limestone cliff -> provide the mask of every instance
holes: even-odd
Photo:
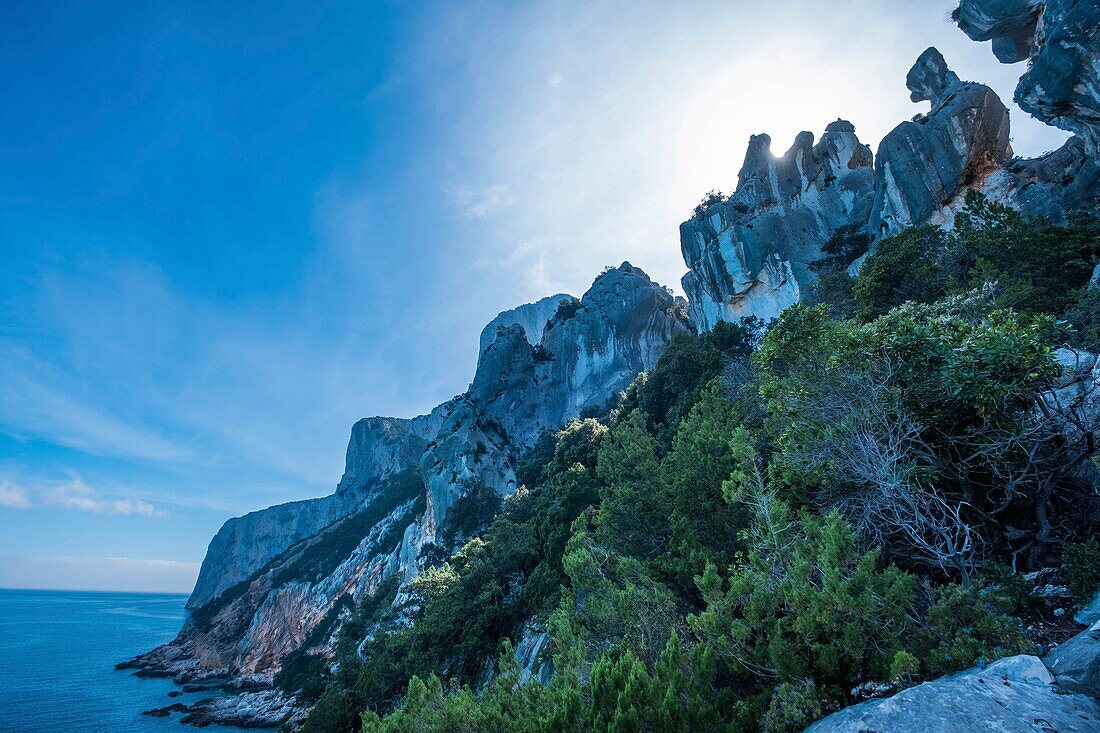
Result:
[[[769,135],[753,136],[733,194],[727,201],[708,208],[702,216],[680,224],[681,250],[689,270],[681,282],[689,299],[693,320],[700,329],[709,330],[716,322],[748,316],[771,318],[800,297],[803,288],[814,279],[810,265],[821,256],[821,248],[837,231],[867,222],[875,195],[871,149],[860,142],[851,123],[839,120],[829,125],[816,145],[812,133],[802,132],[782,158],[772,155]]]
[[[325,647],[349,610],[392,577],[400,584],[414,578],[424,561],[423,548],[446,543],[441,534],[456,501],[482,488],[504,495],[516,490],[515,466],[542,431],[556,429],[585,410],[602,407],[642,371],[652,367],[668,340],[689,329],[684,303],[628,262],[603,272],[580,300],[558,295],[502,314],[491,323],[469,391],[414,419],[370,418],[355,423],[347,450],[345,471],[334,495],[277,506],[229,520],[212,541],[188,606],[194,611],[175,640],[125,664],[146,674],[170,675],[180,681],[216,678],[233,685],[267,683],[289,653],[304,644]]]
[[[930,108],[889,132],[874,155],[843,119],[830,124],[819,139],[804,131],[781,157],[773,155],[767,134],[752,137],[733,194],[680,225],[680,246],[688,271],[682,281],[689,303],[677,298],[627,262],[600,275],[580,300],[561,293],[499,314],[481,333],[477,370],[468,391],[413,419],[366,418],[353,426],[343,475],[333,495],[274,507],[229,520],[212,540],[188,606],[193,612],[176,639],[123,665],[181,681],[215,678],[234,685],[268,684],[288,654],[301,647],[326,649],[355,603],[413,579],[422,568],[463,539],[453,531],[456,504],[486,491],[505,496],[516,489],[517,463],[542,432],[607,403],[641,371],[652,368],[665,345],[677,334],[750,315],[769,319],[810,292],[827,245],[843,240],[853,258],[883,237],[925,222],[948,224],[969,188],[1028,212],[1060,218],[1075,210],[1100,210],[1098,42],[1099,4],[1066,0],[963,0],[954,17],[971,38],[990,41],[1002,62],[1030,61],[1015,98],[1026,111],[1077,134],[1060,149],[1030,161],[1011,156],[1009,112],[989,87],[959,79],[936,49],[925,50],[905,79],[913,100]],[[517,650],[528,673],[543,677],[550,673],[540,656],[547,633],[532,620]],[[1022,697],[1046,700],[1045,681],[1031,658],[1003,666],[1003,679],[1029,685]],[[978,685],[972,674],[900,694],[896,706],[951,699],[941,691]],[[820,723],[820,730],[849,730],[894,709],[883,701]]]
[[[876,192],[868,232],[874,237],[886,236],[926,221],[941,207],[950,203],[964,186],[977,184],[1011,157],[1008,110],[993,91],[984,85],[961,81],[936,49],[930,48],[923,53],[907,76],[907,86],[914,102],[931,101],[931,110],[897,126],[881,142],[876,159]]]

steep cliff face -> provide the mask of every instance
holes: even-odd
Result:
[[[1100,144],[1100,4],[1086,0],[963,0],[953,15],[961,30],[976,41],[991,41],[994,54],[1003,64],[1028,60],[1028,67],[1021,77],[1014,96],[1020,107],[1040,120],[1069,131],[1080,137],[1090,155],[1095,155]]]
[[[726,202],[710,207],[702,216],[683,223],[680,228],[681,251],[690,270],[681,282],[690,302],[692,319],[701,330],[709,330],[720,320],[736,320],[747,315],[770,319],[799,298],[805,286],[815,279],[810,265],[821,256],[821,246],[842,229],[867,222],[874,198],[873,158],[869,147],[860,143],[851,124],[840,119],[828,126],[820,141],[815,144],[812,133],[802,132],[783,157],[772,156],[770,136],[760,134],[751,138],[735,192]]]
[[[480,351],[484,351],[495,340],[498,329],[503,326],[521,326],[529,342],[533,345],[540,342],[545,328],[550,319],[554,316],[562,302],[572,303],[577,298],[568,294],[556,294],[499,314],[482,329],[480,337]]]
[[[578,302],[570,296],[556,296],[500,314],[490,325],[491,338],[480,354],[477,372],[467,392],[412,420],[375,417],[356,422],[348,445],[345,472],[333,496],[277,506],[227,521],[212,542],[188,606],[194,610],[177,639],[124,665],[184,681],[216,677],[234,682],[269,682],[288,654],[304,644],[325,647],[349,609],[365,597],[374,595],[388,577],[404,583],[418,574],[426,545],[446,544],[441,533],[457,500],[484,489],[503,495],[516,490],[515,466],[543,430],[556,429],[585,409],[600,406],[628,385],[639,372],[652,367],[669,339],[690,328],[684,305],[637,268],[625,263],[602,274]]]
[[[414,466],[432,433],[432,423],[429,416],[410,420],[387,418],[365,418],[354,425],[347,451],[345,472],[335,494],[321,498],[278,505],[227,521],[211,541],[195,587],[187,603],[189,609],[199,608],[250,576],[292,546],[316,534],[327,526],[356,512],[376,497],[381,482]]]
[[[1009,112],[991,88],[959,79],[936,48],[929,48],[920,56],[905,79],[914,102],[931,102],[930,110],[896,126],[882,141],[875,156],[856,139],[852,125],[842,121],[831,124],[817,146],[809,133],[801,133],[792,149],[778,159],[770,153],[770,140],[765,134],[752,137],[734,195],[680,226],[681,249],[689,271],[681,282],[691,301],[691,315],[699,330],[709,330],[720,320],[733,321],[749,315],[770,319],[794,302],[804,299],[817,276],[811,264],[823,257],[822,247],[838,234],[853,242],[860,232],[872,249],[877,240],[922,223],[950,225],[969,188],[979,190],[990,198],[1029,213],[1060,219],[1073,210],[1100,210],[1100,163],[1085,137],[1072,138],[1061,149],[1032,160],[1015,159],[1011,151]],[[1052,18],[1048,10],[1040,13],[1035,2],[965,2],[958,17],[1005,38],[996,48],[1022,43],[1032,50],[1048,48],[1018,29],[1035,27],[1035,18]],[[1067,70],[1085,90],[1094,82],[1096,58],[1093,50],[1091,71],[1079,65]],[[1080,30],[1080,10],[1065,11],[1059,38],[1067,38]],[[1083,102],[1072,109],[1082,131],[1093,123]],[[1003,15],[979,14],[977,5],[999,7]]]
[[[422,547],[440,542],[440,530],[456,501],[485,487],[505,496],[515,490],[517,463],[544,430],[556,429],[588,408],[600,407],[624,388],[638,373],[652,367],[668,340],[691,327],[682,314],[684,306],[637,267],[625,263],[602,274],[578,302],[559,312],[548,323],[535,319],[540,338],[535,340],[513,316],[496,319],[493,338],[480,355],[477,371],[468,392],[443,408],[443,426],[420,459],[420,469],[427,487],[427,508],[421,524],[406,536],[401,570],[407,579],[418,571],[411,561]]]

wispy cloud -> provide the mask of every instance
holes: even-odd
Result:
[[[17,508],[29,508],[31,505],[31,501],[26,489],[21,486],[15,484],[5,477],[0,480],[0,507]]]
[[[510,186],[503,184],[480,186],[465,184],[459,184],[450,186],[446,193],[449,200],[449,207],[462,218],[480,220],[498,213],[512,206],[516,200]]]
[[[148,425],[135,425],[65,390],[65,385],[74,386],[74,380],[53,365],[32,356],[27,350],[0,341],[0,373],[5,374],[0,389],[0,427],[15,435],[31,435],[45,438],[55,443],[96,455],[131,457],[157,461],[182,459],[188,457],[188,450],[160,435]]]
[[[149,502],[141,499],[106,496],[89,485],[78,475],[72,474],[65,481],[42,483],[31,486],[17,483],[9,477],[0,478],[0,506],[18,509],[28,509],[34,507],[53,507],[99,514],[130,515],[149,517],[163,517],[168,515],[167,511],[159,509]]]

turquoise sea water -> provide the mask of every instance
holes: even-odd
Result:
[[[190,703],[211,693],[189,694],[170,699],[166,693],[177,688],[169,680],[134,678],[129,671],[115,671],[113,665],[174,638],[186,616],[185,596],[117,593],[0,590],[0,731],[7,733],[72,733],[155,732],[199,730],[180,726],[178,713],[163,719],[140,715],[141,711],[178,702]],[[220,730],[212,725],[207,731]]]

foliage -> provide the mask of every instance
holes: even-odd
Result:
[[[651,558],[663,551],[669,532],[667,515],[659,482],[659,466],[656,441],[646,429],[644,418],[636,409],[613,428],[600,448],[597,464],[597,475],[602,485],[598,534],[600,541],[621,552],[642,558]]]
[[[910,228],[895,236],[882,240],[874,251],[862,264],[859,277],[853,285],[852,291],[858,314],[865,319],[873,318],[909,301],[927,303],[945,295],[948,289],[950,273],[941,263],[949,250],[949,236],[938,228],[925,226]]]
[[[693,219],[701,219],[705,216],[707,211],[714,205],[725,202],[728,198],[720,191],[715,189],[707,192],[693,210],[691,215]]]
[[[993,590],[982,593],[970,588],[949,585],[931,590],[935,601],[926,614],[925,633],[931,647],[927,650],[926,667],[932,677],[970,667],[976,664],[1022,653],[1033,653],[1034,649],[1019,619],[1008,617],[999,606],[1005,603]]]
[[[871,255],[864,261],[852,292],[857,312],[865,319],[876,317],[907,301],[927,302],[989,283],[996,283],[997,305],[1024,312],[1062,315],[1071,304],[1073,290],[1084,287],[1100,255],[1100,219],[1082,215],[1073,216],[1065,226],[1040,217],[1026,217],[1011,208],[989,200],[976,191],[968,191],[963,209],[956,215],[952,232],[929,226],[914,227],[879,242]]]
[[[753,676],[788,682],[810,679],[847,688],[867,678],[885,677],[894,653],[900,649],[909,627],[908,617],[913,605],[914,578],[892,567],[880,568],[878,551],[859,552],[852,532],[834,512],[821,523],[807,515],[795,520],[782,501],[766,494],[755,499],[754,540],[745,564],[734,568],[727,582],[711,564],[697,580],[707,604],[705,611],[690,618],[695,631],[738,671]]]
[[[761,730],[765,733],[797,733],[803,730],[822,715],[822,707],[815,684],[812,680],[804,680],[795,684],[784,682],[776,690],[772,696],[770,704],[761,724]]]
[[[1064,563],[1066,571],[1066,580],[1074,600],[1081,605],[1088,603],[1100,590],[1100,542],[1094,537],[1082,543],[1068,545],[1064,552]]]
[[[920,675],[920,663],[918,657],[903,649],[895,653],[889,672],[889,681],[896,686],[904,688],[911,685]]]
[[[671,450],[662,462],[661,474],[667,487],[666,511],[669,518],[670,557],[667,562],[667,576],[680,594],[695,599],[694,576],[708,561],[723,566],[732,562],[739,545],[736,532],[730,529],[746,526],[746,513],[742,505],[724,501],[722,486],[737,466],[737,457],[731,440],[744,418],[738,406],[725,398],[721,380],[714,380],[703,392],[676,434]]]
[[[722,374],[728,362],[746,359],[752,352],[763,328],[763,322],[755,318],[745,318],[734,324],[721,322],[699,338],[684,334],[673,338],[666,347],[653,370],[639,378],[627,393],[616,412],[621,417],[636,408],[645,416],[647,429],[655,435],[662,450],[667,450],[680,421],[685,417],[700,397],[704,387]]]
[[[1069,342],[1071,346],[1087,350],[1095,353],[1100,352],[1100,285],[1095,285],[1076,291],[1065,312],[1064,317],[1069,326]]]
[[[866,252],[871,243],[871,239],[864,226],[857,223],[839,228],[822,247],[822,252],[825,256],[809,264],[811,269],[820,273],[825,273],[845,269]]]
[[[460,495],[448,513],[440,534],[441,543],[444,548],[454,547],[457,541],[474,537],[485,531],[501,507],[502,499],[492,488],[480,484]]]

